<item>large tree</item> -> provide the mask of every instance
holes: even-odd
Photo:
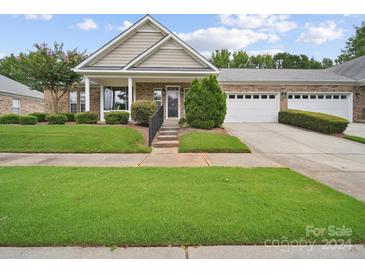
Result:
[[[0,73],[13,79],[29,86],[33,89],[50,92],[52,100],[52,111],[56,113],[59,111],[58,106],[61,99],[72,87],[73,85],[81,80],[81,75],[75,73],[72,69],[86,57],[84,52],[80,52],[76,49],[67,51],[63,50],[63,44],[55,42],[52,49],[45,44],[39,44],[35,45],[35,50],[30,52],[27,54],[22,53],[18,57],[12,56],[14,55],[5,58],[0,61]]]
[[[231,66],[229,67],[236,68],[247,68],[249,65],[249,55],[244,51],[240,50],[233,53],[233,58],[231,62]]]
[[[345,49],[341,50],[341,53],[336,60],[336,63],[342,63],[355,58],[365,55],[365,22],[361,22],[363,23],[359,27],[355,26],[355,35],[349,38],[346,43]]]
[[[230,59],[231,54],[229,50],[225,49],[219,49],[221,50],[216,50],[216,51],[212,53],[212,55],[210,59],[210,62],[219,68],[229,68],[231,60]]]

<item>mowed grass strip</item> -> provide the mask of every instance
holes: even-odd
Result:
[[[0,152],[15,152],[60,153],[143,153],[150,152],[150,148],[144,145],[144,137],[137,129],[119,126],[63,125],[45,125],[23,126],[0,125]]]
[[[356,136],[350,135],[345,135],[344,138],[350,140],[361,143],[365,144],[365,138],[363,137]]]
[[[352,243],[363,243],[365,239],[365,204],[288,169],[260,168],[251,169],[214,167],[202,168],[77,168],[55,167],[0,167],[0,246],[61,246],[66,245],[89,246],[162,246],[175,245],[264,244],[266,240],[282,239],[291,240],[310,239],[320,243],[323,239],[333,238],[326,234],[317,238],[312,235],[306,236],[307,225],[326,229],[331,225],[337,227],[345,226],[352,229],[352,235],[338,238],[347,240],[351,239]]]
[[[179,146],[179,152],[185,153],[190,152],[227,153],[249,153],[250,151],[248,147],[244,144],[236,137],[221,133],[206,132],[192,132],[184,134],[180,137]]]

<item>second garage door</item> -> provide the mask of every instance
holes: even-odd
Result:
[[[227,112],[225,122],[277,122],[278,117],[279,105],[279,95],[270,93],[250,94],[240,94],[229,93],[227,96]]]

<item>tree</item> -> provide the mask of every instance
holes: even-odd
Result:
[[[346,42],[346,44],[345,49],[341,50],[341,53],[336,60],[336,63],[342,63],[361,56],[365,55],[365,22],[362,22],[360,26],[355,26],[355,35],[349,38]]]
[[[219,68],[229,68],[231,60],[230,59],[231,53],[226,49],[222,49],[220,50],[216,50],[212,55],[210,59],[210,62]]]
[[[323,58],[322,61],[322,67],[324,68],[328,68],[333,66],[333,60],[329,58]]]
[[[249,64],[249,58],[248,54],[244,51],[240,50],[233,53],[233,58],[231,62],[231,66],[229,67],[236,68],[247,68]]]
[[[86,57],[84,52],[78,52],[77,49],[66,51],[63,50],[63,44],[55,42],[52,49],[45,44],[39,44],[35,45],[36,50],[27,54],[22,53],[17,57],[11,56],[0,61],[0,72],[11,78],[29,86],[33,89],[36,89],[42,91],[46,90],[50,92],[52,100],[52,111],[56,113],[58,112],[58,105],[61,98],[71,89],[73,85],[81,80],[81,75],[75,73],[72,69]]]

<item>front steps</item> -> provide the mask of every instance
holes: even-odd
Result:
[[[152,145],[153,148],[157,148],[159,149],[155,151],[163,151],[162,148],[169,148],[169,152],[173,148],[177,149],[179,145],[178,136],[178,128],[179,130],[178,120],[165,120],[162,126],[157,134],[156,138],[153,144]]]

